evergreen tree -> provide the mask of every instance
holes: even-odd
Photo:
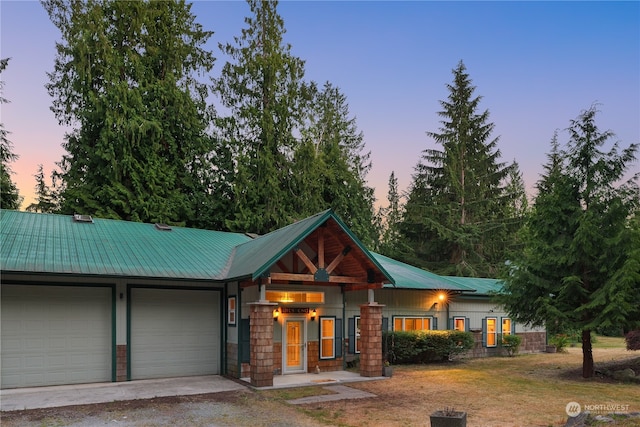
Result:
[[[43,4],[53,23],[62,33],[62,42],[57,43],[57,55],[47,88],[53,99],[52,109],[61,124],[73,127],[63,145],[67,152],[60,163],[63,184],[64,212],[92,214],[102,217],[150,222],[185,223],[202,209],[202,198],[195,199],[203,190],[203,178],[210,166],[211,139],[205,132],[209,119],[206,108],[207,87],[196,79],[198,73],[207,73],[213,67],[214,57],[202,48],[212,33],[203,30],[184,0],[124,2],[112,0],[44,0]]]
[[[294,132],[302,117],[301,93],[304,62],[291,54],[291,46],[283,41],[284,23],[277,11],[277,1],[248,0],[252,16],[245,19],[247,26],[233,44],[220,45],[222,51],[232,59],[225,64],[220,77],[214,84],[223,106],[230,111],[230,115],[217,120],[223,147],[231,152],[232,163],[218,171],[222,181],[232,179],[233,197],[230,217],[226,226],[232,231],[249,231],[262,234],[290,223],[299,217],[297,206],[299,202],[292,195],[292,177],[296,172],[292,165],[293,154],[297,144]]]
[[[509,205],[512,199],[521,195],[509,194],[506,187],[510,174],[518,176],[516,164],[508,165],[499,161],[500,152],[497,148],[498,138],[491,138],[494,127],[493,123],[488,122],[489,111],[478,112],[481,97],[473,95],[475,88],[472,84],[464,65],[461,61],[453,71],[454,79],[452,84],[447,85],[450,93],[447,101],[441,101],[442,110],[438,114],[442,118],[440,131],[427,133],[443,150],[429,149],[423,151],[422,160],[418,163],[409,191],[402,231],[412,251],[405,257],[408,261],[442,274],[489,277],[494,276],[505,259],[505,251],[512,243],[513,236],[518,227],[518,222],[509,217]]]
[[[0,207],[4,209],[18,209],[22,201],[22,197],[19,194],[17,187],[11,178],[12,170],[10,164],[19,158],[13,151],[13,146],[8,137],[9,132],[4,128],[4,124],[0,122],[0,158],[1,162],[0,175]],[[0,59],[0,73],[6,69],[10,58]],[[2,95],[2,91],[4,82],[0,80],[0,105],[4,104],[9,102]]]
[[[622,185],[616,186],[635,157],[639,145],[635,144],[619,153],[617,142],[608,153],[599,149],[614,136],[610,131],[600,132],[595,123],[596,110],[592,107],[573,120],[568,130],[570,138],[565,150],[560,150],[555,136],[543,177],[537,184],[538,193],[525,232],[525,250],[511,263],[499,301],[504,305],[514,320],[533,325],[547,325],[550,331],[582,330],[583,378],[591,377],[594,373],[591,340],[591,332],[600,327],[621,327],[628,329],[640,326],[640,286],[640,240],[632,222],[639,205],[638,175]]]
[[[383,228],[379,252],[384,255],[393,258],[399,258],[406,249],[403,244],[399,229],[402,218],[402,207],[400,201],[400,196],[398,190],[398,181],[395,176],[395,172],[392,172],[389,178],[389,187],[387,199],[389,206],[380,209],[381,221]]]
[[[295,170],[294,179],[297,198],[306,216],[330,207],[341,217],[359,239],[371,248],[377,241],[377,232],[374,227],[373,189],[367,186],[366,176],[371,167],[370,153],[365,150],[362,132],[358,130],[355,117],[351,117],[346,97],[339,89],[327,82],[320,91],[308,90],[312,95],[307,124],[301,131],[302,140],[295,152]]]
[[[59,208],[55,192],[47,185],[42,164],[39,164],[38,171],[34,176],[36,179],[36,184],[35,189],[37,197],[37,202],[32,203],[26,207],[26,211],[45,213],[53,213],[57,212]]]

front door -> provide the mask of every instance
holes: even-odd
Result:
[[[305,319],[287,319],[285,322],[284,344],[283,359],[283,374],[292,373],[301,373],[306,372],[306,356]]]

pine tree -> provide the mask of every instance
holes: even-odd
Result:
[[[282,40],[285,32],[283,20],[277,11],[278,2],[273,1],[248,0],[252,16],[245,19],[247,26],[233,44],[220,45],[222,51],[232,59],[224,65],[220,78],[216,80],[215,87],[223,107],[231,111],[229,116],[219,118],[216,122],[226,149],[230,150],[233,163],[219,172],[223,180],[233,178],[232,216],[226,222],[228,229],[235,231],[249,231],[262,234],[290,223],[298,218],[297,203],[292,194],[292,176],[296,173],[292,165],[293,154],[298,142],[293,133],[302,118],[301,90],[304,67],[303,61],[291,54],[291,46]]]
[[[398,181],[393,170],[389,178],[388,189],[388,197],[387,195],[388,206],[380,209],[381,222],[383,227],[379,252],[384,255],[393,258],[400,258],[406,250],[401,237],[399,229],[402,218],[402,207],[400,201],[400,196],[398,190]]]
[[[295,186],[300,203],[306,215],[317,213],[321,209],[332,208],[361,240],[371,248],[377,241],[377,233],[374,227],[373,189],[367,186],[366,176],[371,167],[370,154],[365,148],[362,132],[358,130],[355,117],[351,117],[346,97],[338,88],[326,81],[321,91],[307,90],[312,94],[308,116],[307,125],[301,130],[302,142],[296,150],[295,161]]]
[[[583,377],[590,377],[594,374],[591,332],[600,327],[621,327],[628,329],[640,327],[640,310],[637,305],[640,295],[640,240],[632,222],[639,206],[638,174],[626,183],[617,185],[634,159],[639,145],[633,144],[620,152],[617,142],[608,153],[599,149],[614,136],[610,131],[600,132],[595,123],[596,108],[592,107],[573,120],[568,130],[570,138],[565,150],[560,150],[555,136],[543,177],[537,184],[538,193],[525,232],[525,250],[513,261],[506,276],[503,292],[499,299],[516,321],[533,325],[548,325],[550,331],[582,330]]]
[[[64,202],[63,212],[93,214],[101,217],[150,222],[185,223],[201,209],[194,197],[202,191],[202,177],[210,166],[207,156],[211,151],[211,140],[205,131],[209,121],[206,107],[207,87],[196,79],[198,73],[206,73],[213,67],[214,57],[202,48],[212,33],[203,30],[184,1],[125,2],[110,0],[69,1],[45,0],[44,5],[52,21],[61,32],[63,41],[57,44],[57,55],[47,88],[53,99],[52,109],[61,124],[73,127],[63,145],[67,152],[60,163]]]
[[[0,122],[0,158],[1,162],[0,175],[0,207],[4,209],[18,209],[23,200],[20,195],[17,187],[11,178],[12,170],[10,164],[19,158],[13,151],[13,145],[8,138],[9,132],[4,128],[4,124]],[[0,59],[0,73],[6,69],[10,58]],[[0,105],[9,102],[2,95],[2,91],[4,82],[0,80]]]
[[[42,163],[40,164],[37,172],[34,176],[36,179],[36,184],[35,189],[37,197],[37,202],[32,203],[26,207],[26,211],[45,213],[56,213],[59,208],[55,192],[51,188],[46,182]]]
[[[496,275],[500,265],[505,261],[505,250],[511,245],[513,236],[519,224],[508,216],[511,199],[522,195],[509,194],[506,187],[510,174],[518,174],[516,164],[508,165],[499,161],[498,138],[491,138],[495,124],[489,122],[489,111],[478,112],[481,96],[474,97],[475,89],[462,61],[453,71],[454,79],[452,84],[447,85],[450,93],[447,101],[441,101],[442,110],[438,114],[442,118],[440,131],[427,133],[443,150],[431,149],[424,150],[421,161],[417,165],[409,191],[402,231],[412,251],[406,258],[411,262],[442,274],[490,277]]]

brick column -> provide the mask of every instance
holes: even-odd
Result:
[[[360,365],[360,375],[364,377],[378,377],[382,375],[383,366],[382,343],[382,310],[384,306],[376,303],[368,303],[360,306],[360,334],[361,342]]]
[[[116,345],[116,381],[118,382],[127,381],[127,345]]]
[[[273,322],[273,311],[278,303],[260,302],[250,303],[250,370],[251,386],[258,387],[273,386]]]

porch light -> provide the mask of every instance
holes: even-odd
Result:
[[[438,296],[439,300],[439,301],[444,302],[446,298],[446,295],[445,294],[441,292]]]
[[[278,308],[276,308],[273,312],[273,320],[276,321],[278,320],[279,314],[280,313]]]
[[[316,317],[316,309],[313,309],[311,312],[311,321],[314,321]]]

